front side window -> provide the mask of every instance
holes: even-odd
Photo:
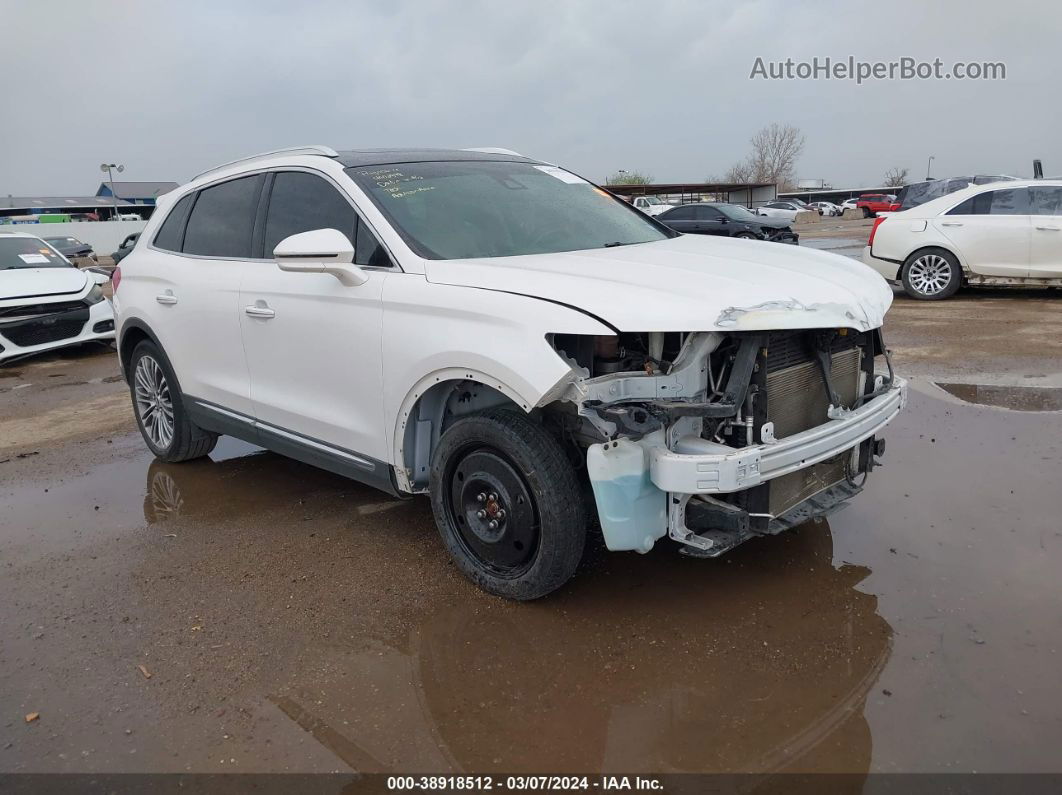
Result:
[[[695,215],[694,210],[691,206],[681,206],[667,212],[660,216],[668,221],[687,220],[693,220]]]
[[[32,268],[74,267],[62,256],[42,240],[32,237],[17,237],[0,234],[0,271],[5,270]]]
[[[1030,197],[1030,214],[1037,215],[1062,216],[1062,187],[1044,186],[1035,186],[1028,189]]]
[[[347,168],[347,173],[369,197],[413,250],[426,259],[448,259],[498,257],[563,252],[650,242],[671,238],[674,234],[624,202],[568,172],[552,166],[506,161],[444,161]]]
[[[203,189],[199,193],[189,217],[184,237],[183,253],[224,258],[249,258],[251,254],[251,239],[256,208],[262,176],[256,175],[236,179]]]
[[[356,217],[354,209],[335,187],[321,177],[305,172],[281,172],[276,174],[270,196],[264,231],[264,251],[266,257],[272,257],[272,253],[281,240],[292,235],[318,229],[330,228],[340,231],[353,243],[356,237]]]

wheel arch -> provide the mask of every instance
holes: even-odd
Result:
[[[400,490],[417,494],[426,490],[431,459],[440,437],[455,419],[498,406],[510,406],[514,409],[529,414],[537,401],[513,388],[502,379],[472,368],[451,367],[438,370],[426,376],[410,389],[400,406],[396,419],[392,443],[395,476]]]
[[[131,356],[136,346],[145,339],[153,342],[160,350],[164,350],[156,335],[144,321],[136,317],[131,317],[123,323],[119,332],[117,345],[122,376],[127,380]]]

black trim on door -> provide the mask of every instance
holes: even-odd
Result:
[[[404,496],[397,489],[391,467],[383,461],[333,445],[299,433],[258,421],[252,417],[188,395],[182,395],[185,408],[195,424],[206,430],[223,435],[228,435],[263,447],[277,453],[363,483],[395,496]]]

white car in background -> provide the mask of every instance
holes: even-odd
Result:
[[[1028,180],[972,186],[906,210],[877,217],[862,260],[890,281],[901,283],[909,296],[922,300],[940,300],[954,295],[963,284],[974,286],[1062,286],[1062,180]]]
[[[806,205],[792,201],[785,200],[770,202],[757,208],[756,213],[762,216],[785,219],[793,223],[799,213],[804,212],[817,214],[817,211],[810,208]]]
[[[858,197],[853,197],[848,199],[847,199],[839,205],[842,212],[847,209],[857,209]]]
[[[632,203],[634,207],[651,216],[659,215],[671,209],[672,205],[655,196],[637,196],[632,199]]]
[[[29,234],[0,232],[0,362],[27,355],[86,342],[111,340],[115,337],[114,316],[110,301],[105,297],[102,287],[109,279],[101,274],[78,269],[53,247],[40,238]]]
[[[840,216],[843,211],[839,206],[831,202],[823,201],[808,203],[808,208],[818,211],[821,216],[830,217]]]

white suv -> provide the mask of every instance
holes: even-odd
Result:
[[[608,549],[645,552],[666,535],[691,555],[713,557],[754,536],[774,533],[831,510],[856,492],[884,446],[875,436],[905,403],[905,385],[893,375],[879,330],[893,296],[882,277],[850,259],[810,250],[676,233],[569,171],[504,150],[404,150],[336,152],[326,147],[304,147],[250,158],[213,169],[161,199],[154,215],[115,278],[120,356],[143,437],[156,456],[171,462],[208,455],[220,433],[232,435],[400,495],[429,494],[442,538],[461,570],[485,590],[515,599],[537,598],[565,584],[579,564],[590,520],[595,514]]]

